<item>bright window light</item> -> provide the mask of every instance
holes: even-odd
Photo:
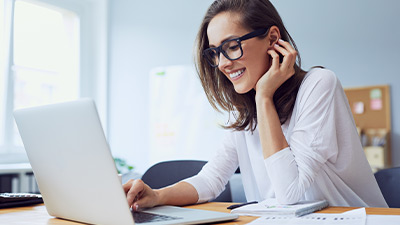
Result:
[[[77,99],[79,95],[79,18],[74,14],[65,10],[35,4],[20,0],[15,1],[14,21],[13,48],[13,60],[12,73],[14,77],[13,98],[13,109],[29,107]],[[16,146],[22,145],[15,123],[14,128],[13,141]]]
[[[4,128],[5,121],[4,123],[5,116],[4,118],[5,111],[1,109],[6,107],[5,106],[5,87],[6,89],[5,82],[5,50],[6,52],[5,45],[5,18],[4,11],[5,13],[4,4],[4,0],[0,0],[0,142],[0,146],[4,145],[4,132],[5,126]]]
[[[14,92],[14,108],[19,108],[70,100],[78,98],[79,93],[79,20],[74,14],[65,12],[64,10],[58,10],[37,5],[22,1],[16,1],[15,7],[14,24],[14,64],[13,69],[15,78],[14,83],[15,87]]]

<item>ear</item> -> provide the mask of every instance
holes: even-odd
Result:
[[[276,44],[281,37],[280,32],[278,27],[274,25],[275,26],[271,26],[267,35],[267,37],[268,45],[271,47],[275,45],[273,44]]]

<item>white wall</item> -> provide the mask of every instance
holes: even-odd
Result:
[[[156,0],[148,1],[126,0],[111,0],[109,4],[109,92],[109,140],[113,154],[125,158],[136,167],[138,172],[144,172],[149,165],[148,155],[149,143],[148,127],[149,121],[149,97],[148,93],[149,83],[148,75],[152,67],[193,63],[193,45],[202,17],[212,0]],[[334,1],[306,0],[308,1],[288,0],[282,1],[272,0],[299,48],[305,69],[315,65],[322,65],[334,71],[345,87],[382,84],[390,84],[392,88],[392,144],[394,165],[400,166],[400,127],[398,119],[400,112],[400,78],[398,70],[400,46],[397,44],[400,39],[400,13],[400,1],[394,0],[375,1],[371,0]]]
[[[166,1],[162,0],[141,1],[125,0],[114,0],[109,2],[110,18],[109,25],[110,37],[109,50],[110,54],[109,69],[110,92],[109,103],[110,108],[109,115],[109,141],[113,154],[127,159],[140,172],[144,172],[149,165],[148,153],[149,147],[149,110],[149,73],[152,68],[161,66],[187,64],[193,63],[192,53],[194,41],[203,16],[207,8],[212,1],[208,0],[195,1],[171,0]]]

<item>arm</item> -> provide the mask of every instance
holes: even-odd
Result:
[[[257,115],[259,130],[261,144],[262,146],[264,159],[268,158],[275,153],[289,146],[283,134],[281,127],[280,121],[272,99],[266,99],[261,99],[256,102],[257,106]]]
[[[336,121],[342,117],[335,113],[335,107],[342,107],[342,103],[335,104],[335,92],[337,85],[337,80],[335,76],[332,72],[325,70],[314,71],[303,83],[301,90],[298,95],[297,104],[294,110],[292,120],[294,127],[289,131],[288,135],[289,146],[277,152],[265,159],[266,167],[276,196],[279,202],[289,204],[298,202],[313,183],[317,175],[321,173],[321,169],[329,158],[334,162],[338,152],[338,146],[336,134],[339,132],[347,132],[343,130],[338,131],[336,127]]]
[[[216,198],[224,189],[231,175],[234,173],[238,166],[237,152],[234,146],[233,133],[229,132],[225,137],[221,147],[216,154],[203,168],[199,173],[199,174],[167,187],[156,190],[152,189],[141,180],[131,180],[123,185],[124,190],[127,195],[128,204],[136,210],[139,207],[151,207],[159,205],[183,205],[194,204],[200,202],[204,202]]]
[[[198,194],[195,188],[190,184],[186,182],[179,182],[173,185],[164,188],[153,190],[141,180],[129,180],[123,187],[126,194],[128,203],[134,210],[138,210],[139,207],[144,208],[153,207],[159,205],[184,205],[193,204],[198,201]]]
[[[260,136],[260,141],[262,146],[264,158],[265,159],[285,148],[289,146],[283,134],[280,122],[273,100],[273,96],[276,90],[288,79],[295,73],[294,66],[296,59],[297,53],[289,43],[281,40],[278,41],[279,45],[274,45],[274,49],[268,50],[268,53],[271,57],[272,61],[269,70],[259,80],[256,85],[256,96],[257,118]],[[284,57],[282,64],[279,63],[279,56],[277,51],[281,53]]]
[[[193,204],[197,203],[199,197],[196,189],[190,184],[184,181],[180,182],[179,182],[174,185],[157,190],[157,191],[159,195],[160,203],[159,205],[184,205]]]
[[[237,132],[228,131],[225,136],[221,147],[206,165],[201,170],[198,175],[185,179],[184,181],[192,185],[197,191],[198,195],[198,202],[196,203],[206,202],[216,198],[219,194],[223,192],[230,178],[238,167],[239,162],[237,153],[236,148],[236,141],[235,133]]]
[[[293,67],[296,54],[289,43],[280,41],[280,46],[274,46],[274,50],[268,51],[272,58],[272,63],[270,68],[266,74],[260,78],[256,86],[256,94],[257,116],[261,143],[266,166],[276,196],[279,202],[286,204],[290,204],[298,202],[314,181],[315,177],[324,163],[337,152],[335,140],[335,133],[334,124],[328,124],[327,121],[334,123],[335,119],[329,118],[327,116],[335,116],[332,114],[328,115],[332,107],[331,106],[336,79],[336,76],[327,76],[306,87],[304,98],[299,97],[298,102],[296,118],[293,118],[295,123],[292,133],[288,137],[289,145],[282,131],[278,115],[273,103],[273,94],[280,85],[290,77],[292,72],[289,68]],[[280,52],[284,57],[282,64],[279,64],[277,52]]]

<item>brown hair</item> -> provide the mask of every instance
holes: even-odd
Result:
[[[240,15],[242,25],[253,30],[270,27],[274,25],[279,28],[282,40],[290,42],[297,52],[297,48],[292,38],[286,29],[278,13],[273,5],[267,0],[216,0],[211,5],[206,13],[199,30],[196,41],[196,68],[204,90],[209,101],[213,108],[219,111],[224,110],[234,114],[236,120],[231,124],[223,127],[229,129],[254,131],[257,124],[257,119],[255,97],[255,91],[254,89],[244,94],[239,94],[234,90],[233,85],[219,69],[210,66],[202,55],[203,50],[209,47],[209,43],[207,33],[207,29],[210,22],[216,15],[222,12],[234,12]],[[297,60],[295,66],[295,74],[278,88],[273,97],[274,102],[281,124],[285,123],[292,111],[294,106],[298,90],[306,72],[301,69],[301,63],[300,54],[298,53]]]

